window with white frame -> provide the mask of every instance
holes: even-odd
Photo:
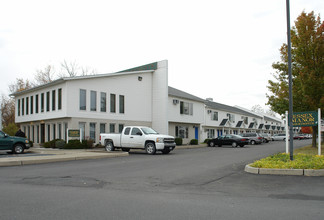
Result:
[[[244,116],[241,116],[242,121],[243,119],[244,124],[248,124],[248,117]]]
[[[215,137],[215,129],[207,129],[207,138],[210,139]]]
[[[176,132],[175,136],[178,138],[188,138],[189,128],[186,126],[176,126]]]
[[[181,101],[180,104],[180,114],[191,115],[193,115],[193,103],[190,103]]]
[[[96,111],[97,109],[97,92],[95,91],[90,91],[90,106],[91,104],[90,109],[92,111]]]
[[[79,99],[80,97],[79,104],[79,109],[82,110],[86,110],[86,90],[82,89],[80,89],[80,95]]]
[[[227,117],[229,120],[229,122],[234,123],[235,123],[235,115],[233,114],[227,113]]]
[[[211,120],[216,121],[218,121],[218,112],[214,111],[211,113]]]

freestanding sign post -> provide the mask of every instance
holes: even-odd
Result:
[[[286,132],[286,141],[285,139],[286,145],[286,152],[288,155],[289,151],[289,137],[288,139],[289,135],[288,118],[288,111],[286,111],[286,124],[285,122],[286,130],[285,128]]]
[[[318,112],[318,155],[321,155],[321,110],[319,107]]]
[[[301,127],[318,126],[318,155],[321,155],[321,110],[319,107],[318,112],[314,111],[302,112],[297,112],[293,113],[293,115],[292,122],[294,127]]]
[[[78,137],[80,138],[80,142],[82,142],[82,138],[80,129],[67,129],[67,144],[69,141],[69,137],[73,137],[77,138]]]

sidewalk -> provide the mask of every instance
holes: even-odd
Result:
[[[36,164],[57,162],[77,160],[94,159],[108,158],[117,157],[128,156],[130,153],[121,151],[108,152],[103,148],[86,149],[68,150],[57,149],[38,147],[40,146],[35,146],[27,150],[26,150],[24,154],[3,154],[0,158],[0,167],[7,166],[19,166],[23,165]],[[177,146],[176,149],[188,149],[206,147],[205,143],[200,145],[187,145]]]
[[[128,156],[128,152],[117,151],[115,152],[108,152],[103,149],[86,149],[70,150],[54,149],[50,149],[38,147],[33,147],[27,150],[26,150],[24,154],[17,155],[13,154],[4,157],[0,157],[0,166],[16,166],[32,164],[36,164],[56,162],[76,160],[93,159],[108,158],[115,157]]]

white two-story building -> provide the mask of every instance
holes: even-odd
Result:
[[[267,124],[271,126],[268,130],[282,126],[279,119],[274,125],[273,120],[241,109],[214,102],[210,100],[206,100],[168,86],[168,62],[164,60],[115,73],[66,78],[61,78],[50,83],[12,94],[15,98],[16,106],[15,119],[29,139],[37,143],[43,143],[55,139],[67,139],[67,129],[80,129],[82,139],[91,139],[98,143],[100,133],[119,133],[125,125],[140,125],[149,126],[161,133],[183,138],[184,144],[189,143],[192,138],[202,141],[206,138],[216,137],[225,133],[260,132],[266,131]],[[261,128],[261,124],[266,125]]]

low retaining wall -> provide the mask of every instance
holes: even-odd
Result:
[[[253,174],[257,174],[276,175],[286,175],[313,176],[324,176],[324,169],[314,170],[316,169],[275,169],[259,168],[251,167],[249,163],[248,165],[245,166],[245,172],[251,173]]]

